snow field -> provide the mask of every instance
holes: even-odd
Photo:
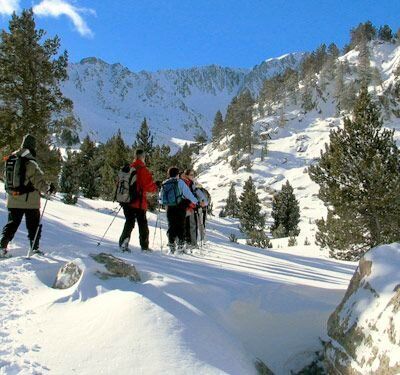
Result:
[[[305,255],[301,248],[262,250],[228,242],[229,233],[236,230],[236,223],[226,219],[213,218],[209,221],[207,244],[191,256],[171,256],[161,252],[160,232],[155,235],[154,253],[148,254],[139,251],[136,227],[131,240],[132,255],[117,253],[117,243],[124,221],[122,215],[118,216],[101,246],[95,247],[112,218],[113,203],[81,199],[77,207],[64,205],[56,199],[49,202],[45,215],[42,248],[49,256],[24,260],[27,244],[26,231],[22,223],[12,248],[13,258],[0,262],[1,344],[0,374],[57,373],[91,374],[95,373],[152,374],[161,373],[188,374],[255,374],[254,361],[260,357],[276,374],[286,374],[308,363],[313,352],[319,348],[318,337],[325,335],[327,319],[342,297],[356,265],[327,259],[310,248]],[[100,280],[93,273],[94,262],[87,254],[102,251],[109,252],[134,264],[142,278],[142,283],[133,283],[125,279]],[[84,265],[84,272],[79,283],[67,290],[55,290],[51,288],[57,271],[64,263],[79,258]],[[149,213],[150,243],[152,247],[156,216]],[[5,201],[1,199],[0,214],[2,225],[6,220]],[[162,238],[164,249],[166,244],[166,221],[162,216]]]

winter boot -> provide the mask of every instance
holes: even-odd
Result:
[[[185,245],[184,241],[179,241],[178,244],[177,250],[179,254],[184,253],[185,253],[185,248],[184,244]]]
[[[7,250],[6,248],[1,248],[0,251],[0,259],[10,258],[11,256],[11,255]]]
[[[37,240],[35,246],[33,246],[33,242],[34,241],[30,240],[30,246],[31,250],[30,251],[30,255],[44,255],[44,251],[43,253],[40,249],[39,251],[38,245],[38,241]]]
[[[121,252],[129,252],[130,254],[131,250],[129,248],[129,240],[131,239],[127,238],[121,243],[120,248]]]
[[[176,243],[168,243],[168,245],[167,245],[169,248],[171,254],[174,254],[176,249],[175,244]]]

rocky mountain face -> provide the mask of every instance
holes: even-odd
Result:
[[[63,86],[63,93],[74,101],[74,112],[81,121],[83,133],[91,133],[96,140],[104,141],[120,129],[127,142],[132,142],[142,120],[146,117],[158,143],[168,143],[174,138],[191,139],[198,134],[209,134],[211,129],[215,113],[219,110],[224,113],[232,98],[247,87],[256,96],[262,86],[263,80],[285,70],[287,67],[296,68],[302,57],[302,53],[293,53],[274,59],[269,59],[251,69],[233,69],[214,65],[196,68],[171,70],[163,70],[155,72],[133,72],[119,64],[109,64],[97,58],[85,58],[80,62],[69,66],[69,79]]]

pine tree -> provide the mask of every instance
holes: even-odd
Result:
[[[208,140],[206,134],[203,132],[199,132],[199,133],[195,135],[194,139],[198,146],[198,147],[202,147],[206,144]]]
[[[241,151],[251,153],[252,151],[253,139],[252,135],[253,125],[253,112],[254,100],[251,94],[247,89],[238,96],[233,98],[228,108],[224,123],[225,128],[228,133],[232,135],[230,142],[230,150],[231,154],[236,154]]]
[[[342,62],[338,62],[336,69],[335,80],[335,89],[334,96],[336,100],[336,106],[337,114],[339,115],[341,111],[345,108],[344,99],[344,94],[343,94],[345,89],[344,76],[344,67]]]
[[[152,174],[155,181],[162,181],[167,178],[167,174],[168,168],[175,164],[174,163],[170,154],[171,151],[169,146],[165,145],[161,146],[157,145],[154,150],[152,158],[151,169]]]
[[[118,171],[129,162],[129,149],[125,144],[119,129],[117,134],[108,140],[102,149],[103,164],[100,169],[101,182],[100,183],[100,192],[102,197],[106,199],[113,199],[115,192],[115,184]]]
[[[287,121],[285,115],[285,100],[284,102],[283,100],[282,105],[279,111],[279,118],[278,123],[280,128],[284,128],[286,124]]]
[[[350,49],[352,49],[359,45],[360,42],[368,42],[375,38],[377,33],[377,31],[374,25],[369,21],[368,21],[364,23],[360,23],[356,28],[351,29],[351,33],[350,31],[351,36]]]
[[[193,169],[193,159],[192,161],[193,148],[186,143],[185,143],[181,150],[179,150],[176,154],[172,156],[171,161],[171,165],[173,165],[177,167],[181,170],[188,169]]]
[[[312,85],[309,81],[305,81],[304,87],[302,89],[301,102],[302,100],[301,107],[305,110],[303,111],[308,112],[315,108],[315,103],[313,99],[312,89]]]
[[[393,37],[393,33],[391,29],[388,25],[384,25],[379,28],[378,34],[378,38],[383,41],[390,42],[392,41]]]
[[[260,161],[263,162],[268,153],[268,145],[265,141],[265,144],[262,146],[260,154]]]
[[[90,199],[94,198],[99,196],[99,181],[100,175],[97,168],[95,159],[96,159],[98,152],[97,148],[95,144],[90,138],[89,136],[86,136],[83,141],[80,148],[80,152],[77,156],[77,170],[76,172],[79,177],[79,183],[83,196]]]
[[[212,131],[212,140],[215,142],[219,140],[224,133],[224,123],[222,113],[218,110],[215,116]]]
[[[259,231],[264,229],[265,223],[265,215],[261,213],[261,205],[259,199],[257,195],[255,186],[251,177],[245,182],[243,191],[240,197],[240,209],[239,213],[240,225],[240,230],[245,233],[249,234],[254,231]]]
[[[359,53],[358,60],[358,69],[357,67],[359,82],[360,80],[361,85],[367,86],[370,84],[372,76],[372,72],[370,64],[370,54],[367,40],[363,39],[364,40],[361,40],[358,46]]]
[[[273,200],[272,207],[272,216],[274,220],[274,223],[270,230],[274,231],[277,230],[281,225],[284,229],[284,233],[283,233],[285,237],[290,235],[295,236],[299,235],[299,230],[298,225],[300,221],[300,214],[299,203],[294,194],[293,188],[288,181],[282,187],[281,191],[275,195]]]
[[[239,216],[239,202],[236,193],[235,188],[233,183],[232,183],[229,190],[228,195],[228,196],[224,210],[225,216],[236,218]]]
[[[316,239],[318,244],[324,247],[330,247],[331,256],[342,259],[357,259],[370,248],[382,244],[400,241],[400,175],[398,170],[400,163],[400,154],[393,137],[395,132],[383,129],[378,106],[373,102],[365,86],[361,91],[355,105],[353,113],[353,119],[345,118],[343,129],[332,130],[330,137],[330,144],[325,146],[325,152],[321,152],[321,157],[319,163],[309,168],[310,178],[320,185],[319,196],[328,208],[328,214],[326,220],[322,219],[317,222],[318,232]]]
[[[77,203],[79,190],[79,178],[77,174],[77,157],[76,153],[71,153],[69,150],[67,154],[67,159],[64,161],[60,178],[60,192],[64,194],[62,201],[66,204],[71,204],[73,205]]]
[[[147,162],[151,160],[152,153],[154,150],[154,138],[152,135],[148,125],[145,117],[143,121],[142,120],[141,126],[139,130],[136,135],[136,140],[133,146],[134,149],[142,149],[145,151],[146,155],[146,160]]]
[[[59,172],[59,161],[57,156],[50,146],[52,134],[60,135],[66,128],[73,129],[77,127],[77,121],[72,119],[72,102],[64,97],[60,89],[60,84],[67,79],[67,67],[68,63],[67,52],[59,55],[60,39],[56,37],[42,41],[46,31],[39,29],[37,31],[32,10],[23,10],[20,15],[13,14],[9,23],[9,32],[2,30],[0,40],[0,120],[0,149],[7,153],[18,148],[23,136],[28,133],[34,135],[38,141],[38,159],[45,171],[51,170]],[[50,176],[53,182],[58,176]],[[56,164],[48,165],[44,162]]]

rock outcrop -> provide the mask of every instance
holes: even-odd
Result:
[[[136,269],[133,265],[127,263],[121,259],[113,256],[113,255],[105,253],[98,254],[91,254],[91,256],[95,261],[104,265],[106,272],[98,270],[96,273],[99,277],[103,279],[107,279],[111,277],[126,277],[130,280],[136,282],[141,281],[140,276]]]
[[[384,245],[370,250],[361,260],[342,301],[328,321],[328,334],[331,339],[325,349],[325,360],[329,374],[353,375],[376,374],[400,374],[400,242],[389,245]]]

